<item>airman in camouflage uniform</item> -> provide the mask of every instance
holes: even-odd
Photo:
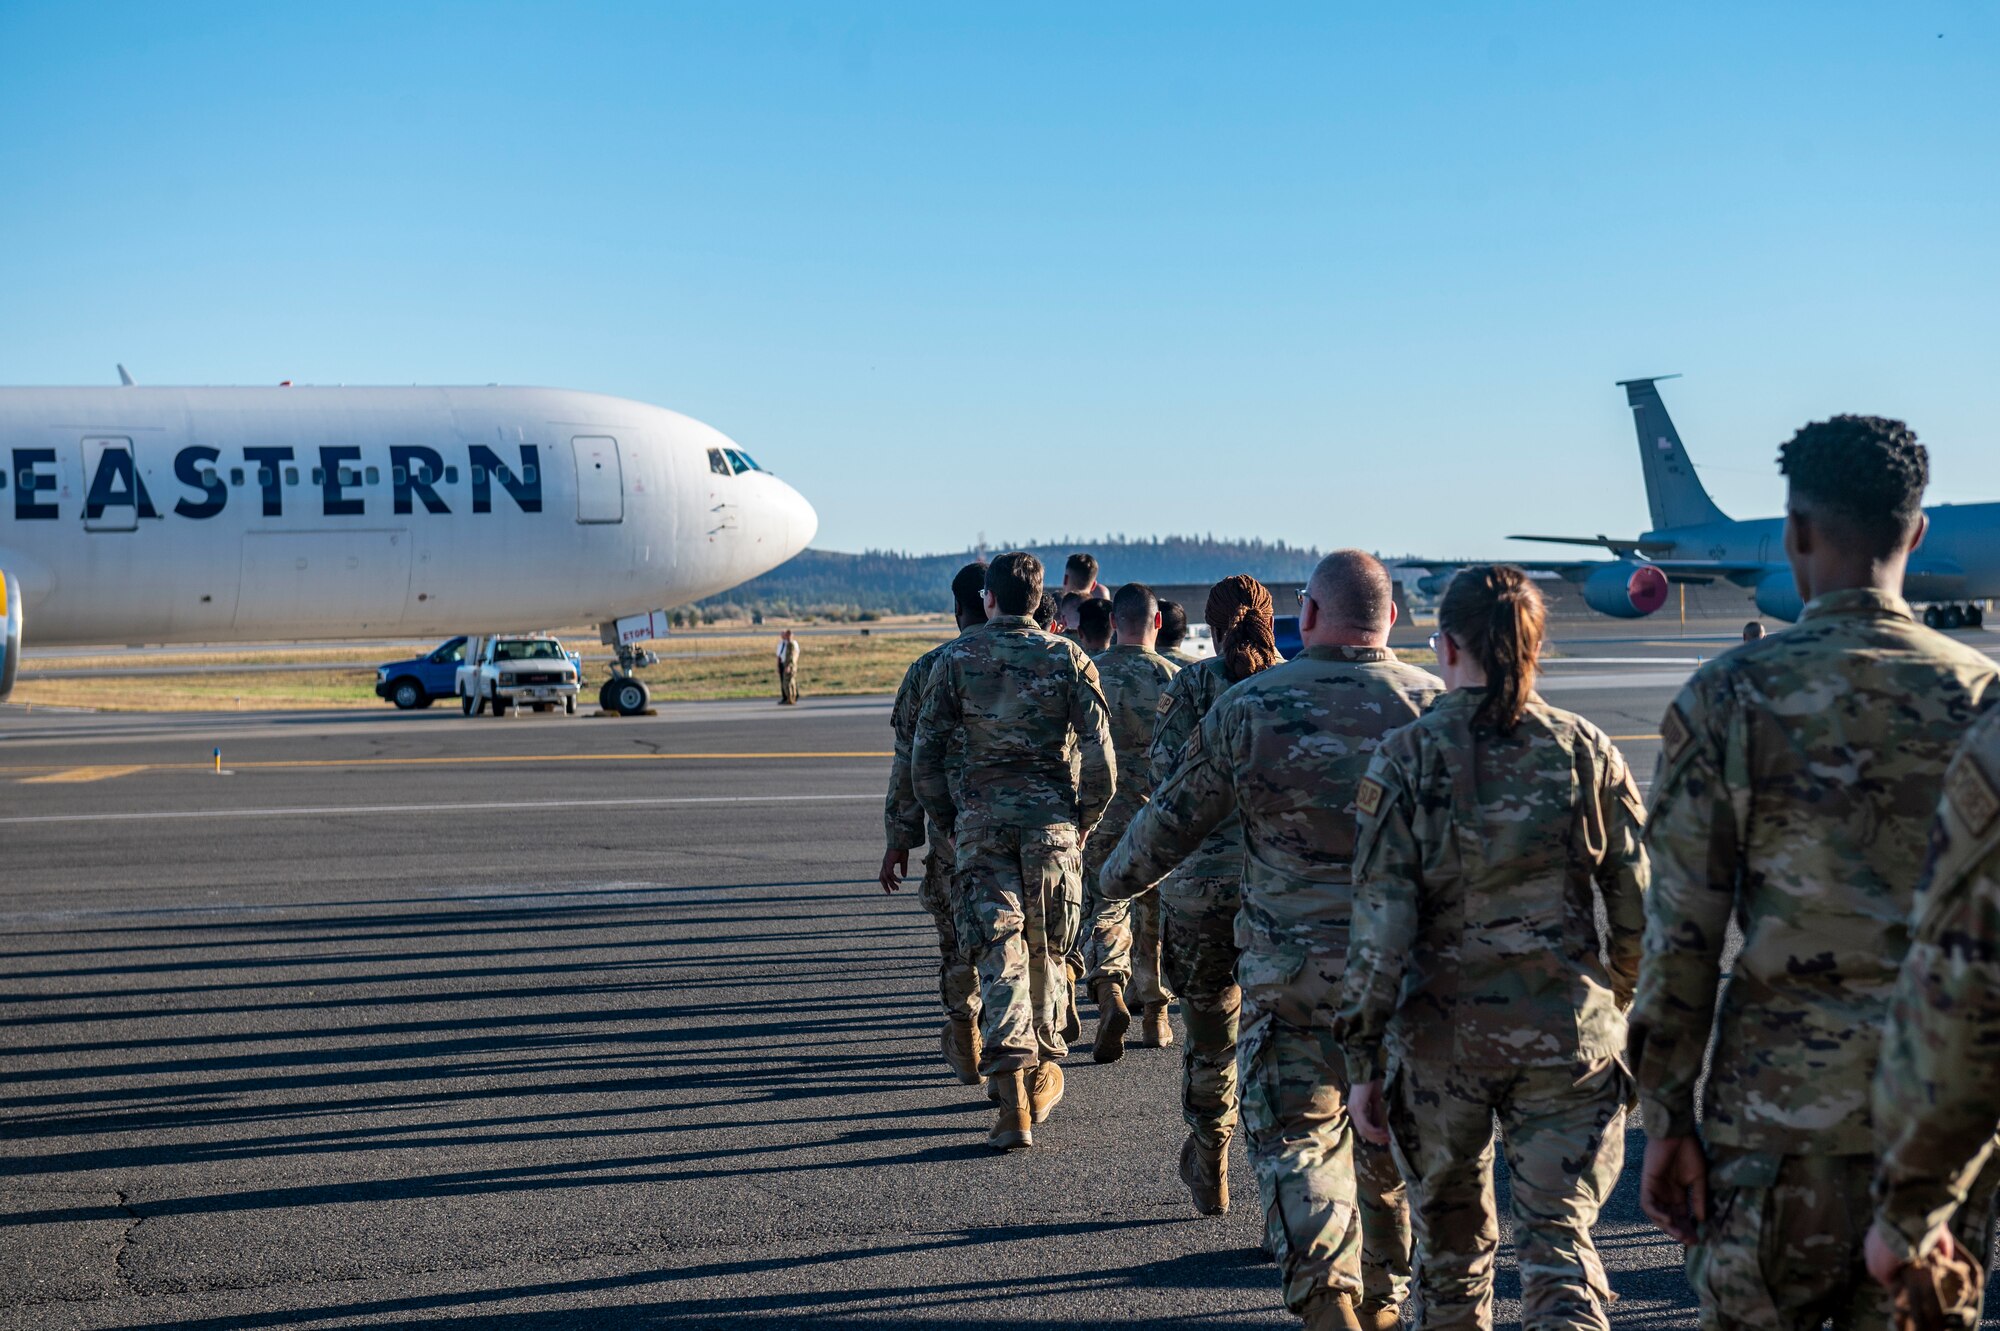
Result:
[[[1179,668],[1144,645],[1123,642],[1093,658],[1111,715],[1111,731],[1120,778],[1117,792],[1085,849],[1086,916],[1090,935],[1083,981],[1097,999],[1101,1017],[1094,1055],[1097,1062],[1112,1062],[1123,1054],[1123,1035],[1129,1021],[1128,1003],[1141,1007],[1143,1044],[1155,1047],[1172,1042],[1167,1010],[1171,997],[1161,977],[1161,917],[1159,893],[1150,891],[1130,900],[1104,900],[1097,889],[1097,871],[1132,819],[1150,798],[1152,787],[1148,755],[1163,693]],[[1150,591],[1141,587],[1148,621],[1156,615]]]
[[[1641,1206],[1666,1232],[1690,1245],[1688,1268],[1708,1327],[1816,1327],[1829,1315],[1853,1325],[1880,1324],[1888,1310],[1863,1261],[1874,1138],[1868,1102],[1889,995],[1905,954],[1917,873],[1951,753],[1995,694],[1996,664],[1983,654],[1917,624],[1898,594],[1909,555],[1922,536],[1927,456],[1905,424],[1876,417],[1843,416],[1805,426],[1780,452],[1789,486],[1784,546],[1806,604],[1797,626],[1735,649],[1698,670],[1666,714],[1646,838],[1653,875],[1639,994],[1630,1016],[1630,1047],[1649,1140],[1641,1180]],[[1727,988],[1720,983],[1725,933],[1733,918],[1743,937]],[[1698,1123],[1694,1098],[1712,1036],[1715,1046]]]
[[[953,885],[954,850],[948,836],[927,819],[915,792],[911,774],[911,753],[924,690],[937,661],[951,644],[946,642],[921,655],[908,669],[896,693],[891,714],[894,750],[884,816],[887,844],[880,880],[886,891],[895,892],[908,868],[908,852],[929,844],[919,896],[936,927],[941,958],[939,982],[941,1001],[947,1014],[940,1045],[947,1064],[965,1085],[979,1084],[978,979],[967,944],[960,938],[959,897]],[[981,599],[986,565],[974,562],[960,570],[952,585],[961,638],[985,622]],[[962,757],[955,743],[946,747],[947,782],[955,793]]]
[[[1695,1095],[1712,1029],[1717,1041],[1698,1134],[1706,1162],[1709,1222],[1690,1251],[1688,1266],[1709,1326],[1817,1326],[1828,1313],[1877,1299],[1859,1260],[1874,1146],[1867,1104],[1887,996],[1905,954],[1915,876],[1951,749],[1987,701],[1997,674],[1993,660],[1917,624],[1900,598],[1862,587],[1814,598],[1796,627],[1734,650],[1697,671],[1662,722],[1663,746],[1647,836],[1654,871],[1642,982],[1631,1020],[1631,1048],[1650,1139],[1695,1137]],[[1728,987],[1722,989],[1721,954],[1732,913],[1745,935]]]
[[[1411,1194],[1423,1328],[1492,1327],[1493,1270],[1500,1237],[1492,1198],[1493,1117],[1498,1113],[1510,1181],[1524,1326],[1606,1329],[1610,1289],[1589,1232],[1621,1172],[1630,1081],[1620,1062],[1625,1036],[1624,1012],[1637,981],[1646,879],[1642,803],[1622,755],[1596,727],[1529,694],[1520,720],[1506,737],[1473,721],[1489,690],[1459,687],[1416,722],[1385,738],[1360,788],[1353,933],[1335,1034],[1344,1044],[1352,1085],[1387,1082],[1386,1119]],[[1601,938],[1594,906],[1600,898],[1610,927]]]
[[[1135,820],[1099,874],[1106,897],[1131,896],[1157,883],[1234,813],[1241,817],[1246,847],[1237,931],[1243,1022],[1239,1048],[1243,1124],[1282,1274],[1286,1304],[1312,1327],[1355,1325],[1353,1303],[1364,1300],[1364,1246],[1368,1265],[1363,1310],[1391,1325],[1408,1287],[1409,1232],[1403,1185],[1386,1150],[1371,1147],[1359,1160],[1345,1109],[1345,1066],[1328,1024],[1346,957],[1354,838],[1354,792],[1382,736],[1419,715],[1444,687],[1434,676],[1401,664],[1385,646],[1333,646],[1314,631],[1311,605],[1302,626],[1308,646],[1296,659],[1243,680],[1218,699],[1190,740],[1179,767]],[[1369,555],[1343,550],[1324,560],[1311,585],[1329,635],[1359,628],[1359,636],[1385,640],[1392,617],[1387,576]],[[1379,593],[1380,619],[1334,612],[1357,597],[1373,607],[1377,599],[1349,590],[1362,580]]]
[[[1094,829],[1115,790],[1116,772],[1106,710],[1095,667],[1076,645],[1039,630],[1027,613],[1041,595],[1041,565],[1032,556],[1018,553],[998,557],[987,572],[988,625],[949,645],[936,664],[919,719],[912,755],[914,789],[927,814],[953,842],[965,924],[981,986],[981,1069],[1001,1110],[990,1143],[1003,1149],[1031,1145],[1029,1119],[1043,1118],[1061,1094],[1062,1027],[1069,976],[1064,957],[1081,919],[1082,840]],[[955,790],[947,757],[954,744],[963,757]],[[1065,750],[1075,736],[1081,777],[1074,777]]]
[[[1873,1241],[1900,1267],[1935,1249],[1948,1227],[1959,1251],[1970,1254],[1963,1326],[1977,1325],[1981,1279],[1991,1247],[1990,1214],[1996,1128],[2000,1128],[2000,710],[1990,710],[1972,730],[1945,774],[1944,795],[1932,833],[1931,861],[1918,891],[1910,947],[1897,980],[1873,1085],[1873,1113],[1879,1158],[1874,1181],[1876,1209]]]
[[[1193,1144],[1183,1150],[1182,1178],[1202,1172],[1195,1154],[1217,1163],[1216,1177],[1189,1183],[1204,1194],[1196,1203],[1212,1214],[1228,1210],[1225,1158],[1238,1120],[1237,1048],[1242,998],[1236,978],[1235,920],[1241,903],[1244,850],[1241,820],[1232,812],[1157,888],[1163,909],[1163,961],[1166,975],[1179,1000],[1186,1039],[1183,1055],[1183,1114]],[[1223,661],[1211,657],[1179,672],[1162,696],[1160,719],[1148,757],[1156,788],[1168,781],[1199,724],[1230,685]]]

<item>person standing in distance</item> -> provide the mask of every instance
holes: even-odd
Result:
[[[1235,921],[1240,907],[1244,851],[1241,821],[1232,813],[1157,887],[1163,912],[1163,968],[1180,1005],[1187,1039],[1183,1049],[1182,1106],[1189,1133],[1180,1153],[1179,1174],[1198,1212],[1222,1215],[1229,1209],[1228,1148],[1238,1121],[1237,1046],[1242,1002],[1236,975]],[[1214,584],[1208,595],[1205,614],[1218,655],[1187,665],[1168,683],[1148,760],[1156,790],[1173,774],[1195,729],[1228,687],[1282,662],[1273,637],[1273,607],[1269,591],[1250,576],[1238,574]]]
[[[799,699],[797,676],[800,647],[791,629],[782,630],[776,651],[776,665],[780,690],[779,705],[795,705]]]
[[[1365,1139],[1393,1147],[1409,1182],[1423,1328],[1490,1328],[1498,1237],[1492,1165],[1496,1114],[1510,1182],[1524,1326],[1609,1331],[1610,1289],[1590,1232],[1621,1171],[1631,1082],[1621,1063],[1627,1007],[1637,982],[1647,878],[1641,798],[1622,754],[1594,724],[1545,703],[1533,689],[1546,616],[1541,596],[1519,567],[1492,564],[1459,570],[1439,604],[1436,650],[1449,693],[1418,720],[1385,738],[1359,788],[1354,921],[1335,1034],[1345,1047],[1356,1129]]]
[[[1109,599],[1093,598],[1081,601],[1076,610],[1076,639],[1086,652],[1094,657],[1110,649],[1113,638],[1113,606]]]
[[[1863,1265],[1874,1142],[1868,1099],[1889,994],[1906,950],[1915,880],[1950,755],[1970,724],[1994,699],[1999,668],[1985,655],[1918,624],[1899,594],[1909,556],[1923,537],[1927,453],[1901,421],[1841,415],[1805,426],[1780,451],[1789,489],[1783,541],[1805,608],[1793,628],[1735,649],[1698,669],[1667,712],[1646,837],[1653,875],[1640,985],[1630,1020],[1630,1054],[1648,1136],[1641,1183],[1641,1208],[1668,1234],[1689,1246],[1688,1269],[1707,1327],[1813,1328],[1832,1315],[1844,1325],[1883,1324],[1888,1304]],[[1725,989],[1720,962],[1732,916],[1744,937]],[[1715,1045],[1700,1118],[1694,1100],[1712,1037]]]
[[[940,995],[946,1016],[940,1047],[946,1062],[963,1085],[979,1085],[978,978],[966,939],[961,936],[960,895],[954,886],[954,847],[936,823],[927,819],[913,787],[911,760],[916,727],[931,670],[951,643],[947,642],[924,653],[909,667],[897,691],[890,715],[895,745],[885,812],[887,844],[878,879],[886,893],[896,893],[908,871],[910,850],[928,844],[919,898],[934,920],[940,946]],[[977,561],[961,568],[950,584],[960,639],[984,625],[987,618],[983,600],[986,564]],[[957,767],[962,757],[955,745],[946,751],[947,776],[956,806]]]
[[[1186,859],[1233,813],[1241,816],[1246,847],[1237,935],[1243,1010],[1240,1040],[1241,1120],[1266,1212],[1266,1232],[1281,1268],[1285,1302],[1312,1330],[1361,1326],[1398,1326],[1410,1279],[1410,1233],[1404,1185],[1386,1149],[1356,1144],[1347,1116],[1345,1063],[1328,1021],[1347,957],[1357,789],[1382,736],[1418,717],[1445,689],[1435,676],[1402,664],[1385,645],[1396,615],[1389,576],[1379,560],[1359,550],[1342,550],[1321,560],[1301,601],[1304,649],[1296,659],[1250,677],[1221,696],[1190,739],[1178,767],[1137,817],[1100,872],[1100,888],[1107,898],[1137,895]]]
[[[1067,557],[1062,588],[1065,593],[1074,593],[1081,599],[1108,599],[1112,593],[1098,580],[1099,564],[1095,557],[1087,553],[1077,552]]]
[[[1133,1004],[1141,1010],[1141,1045],[1161,1048],[1173,1042],[1168,1010],[1172,995],[1162,981],[1159,896],[1151,891],[1128,900],[1104,900],[1097,889],[1097,870],[1131,821],[1151,796],[1152,782],[1147,758],[1164,692],[1179,668],[1151,650],[1158,626],[1157,599],[1145,584],[1129,583],[1120,588],[1111,602],[1086,602],[1086,608],[1102,604],[1113,609],[1118,642],[1093,657],[1110,713],[1111,731],[1120,779],[1117,792],[1098,828],[1085,847],[1085,915],[1089,936],[1083,982],[1099,1004],[1099,1023],[1093,1050],[1094,1061],[1105,1064],[1122,1057]],[[1093,616],[1087,613],[1083,627],[1088,642]]]
[[[1891,1002],[1871,1094],[1878,1158],[1873,1185],[1875,1219],[1864,1248],[1869,1271],[1885,1289],[1914,1286],[1908,1293],[1931,1299],[1950,1326],[1976,1327],[1991,1244],[1992,1185],[2000,1114],[2000,922],[2000,708],[1994,708],[1973,727],[1946,772],[1943,796],[1930,838],[1931,857],[1917,891],[1911,939]]]
[[[1018,551],[995,558],[986,574],[987,626],[948,645],[933,669],[913,743],[913,786],[928,816],[953,843],[964,918],[980,980],[982,1053],[979,1063],[999,1112],[987,1143],[1003,1150],[1032,1146],[1031,1123],[1045,1120],[1063,1092],[1061,1031],[1072,989],[1065,957],[1079,926],[1082,902],[1082,847],[1116,790],[1116,771],[1105,704],[1095,667],[1075,644],[1040,631],[1028,614],[1041,597],[1042,567],[1033,556]],[[950,756],[955,747],[962,756],[955,789]],[[1074,772],[1068,756],[1072,743],[1078,758]]]
[[[1184,667],[1194,665],[1199,659],[1183,649],[1188,633],[1188,623],[1186,611],[1180,603],[1164,599],[1159,602],[1161,625],[1156,641],[1156,651]]]

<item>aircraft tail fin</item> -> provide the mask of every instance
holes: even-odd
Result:
[[[1653,530],[1729,522],[1728,517],[1714,504],[1698,477],[1655,384],[1661,380],[1679,376],[1669,375],[1618,382],[1625,390],[1634,418]]]

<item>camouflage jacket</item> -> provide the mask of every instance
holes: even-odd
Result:
[[[1218,698],[1231,686],[1221,658],[1207,658],[1182,670],[1169,684],[1160,702],[1161,713],[1148,754],[1150,773],[1155,789],[1164,784],[1176,769],[1188,742]],[[1241,873],[1244,849],[1240,819],[1232,812],[1182,863],[1180,872],[1207,877],[1235,877]]]
[[[1873,1152],[1868,1100],[1887,999],[1908,944],[1907,916],[1947,761],[1966,729],[1991,700],[1998,667],[1985,655],[1915,623],[1901,599],[1865,588],[1815,598],[1796,627],[1727,652],[1696,672],[1662,721],[1662,747],[1646,834],[1653,878],[1638,999],[1630,1016],[1630,1051],[1651,1136],[1688,1136],[1696,1131],[1694,1096],[1713,1028],[1716,1040],[1700,1132],[1710,1142],[1743,1150],[1791,1154],[1865,1154]],[[1722,953],[1732,912],[1745,940],[1718,1008]]]
[[[1149,799],[1153,788],[1148,753],[1162,708],[1161,697],[1180,667],[1145,647],[1115,646],[1093,658],[1108,708],[1118,774],[1117,790],[1105,814],[1104,831],[1108,834],[1121,833],[1137,810]]]
[[[1625,1044],[1624,1011],[1638,980],[1647,875],[1641,798],[1622,754],[1594,724],[1533,698],[1512,736],[1475,731],[1470,722],[1485,690],[1460,690],[1447,695],[1424,716],[1385,738],[1358,791],[1354,919],[1336,1031],[1355,1082],[1383,1076],[1385,1039],[1398,1055],[1437,1064],[1488,1067],[1560,1067],[1617,1056]],[[1607,929],[1600,937],[1597,907],[1601,898]]]
[[[1351,906],[1355,790],[1382,736],[1418,716],[1444,689],[1435,677],[1401,663],[1385,648],[1313,647],[1286,663],[1239,682],[1221,695],[1190,739],[1179,766],[1135,819],[1099,873],[1100,891],[1108,898],[1127,897],[1147,889],[1180,863],[1234,812],[1241,816],[1246,848],[1242,869],[1243,903],[1236,925],[1238,946],[1306,958],[1301,943],[1341,964]]]
[[[911,761],[915,732],[931,670],[952,642],[943,643],[924,653],[909,667],[896,693],[891,713],[894,748],[884,819],[889,850],[910,850],[926,844],[925,810],[917,798],[912,778]],[[947,780],[951,791],[956,792],[961,761],[956,749],[948,746],[946,753]],[[971,630],[962,630],[955,642]]]
[[[1872,1090],[1877,1152],[1876,1200],[1883,1225],[1913,1250],[1966,1199],[1966,1194],[1993,1144],[2000,1117],[2000,708],[1976,725],[1947,772],[1932,840],[1932,859],[1917,895],[1910,945],[1894,993]]]
[[[1096,825],[1116,789],[1116,768],[1105,702],[1095,666],[1076,644],[1041,631],[1027,616],[1000,616],[949,644],[937,660],[923,700],[913,744],[912,779],[918,800],[939,828],[949,835],[960,818],[1023,827],[1075,824],[1085,835]],[[955,751],[962,755],[958,787],[955,791],[949,757]],[[1075,736],[1078,766],[1073,771],[1066,747]]]

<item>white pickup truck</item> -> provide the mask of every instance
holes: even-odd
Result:
[[[581,670],[579,663],[556,638],[545,635],[514,635],[470,640],[465,662],[456,672],[455,688],[464,714],[470,716],[489,708],[495,717],[505,715],[510,708],[529,707],[542,712],[559,706],[572,716],[576,710]]]

